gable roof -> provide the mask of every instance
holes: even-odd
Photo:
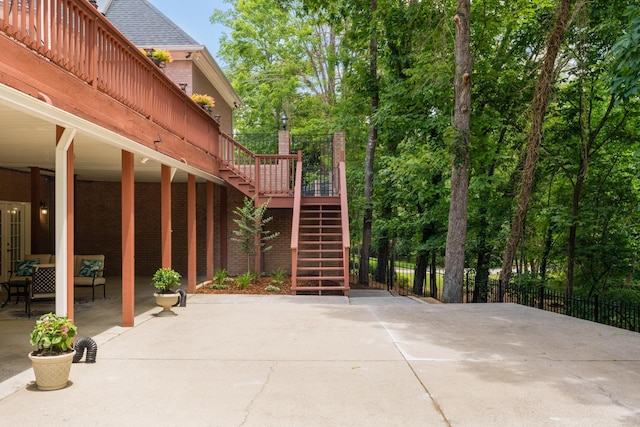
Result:
[[[200,44],[146,0],[103,0],[98,2],[100,11],[124,34],[137,46],[199,46]]]

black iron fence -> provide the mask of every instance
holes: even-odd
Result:
[[[589,298],[568,295],[564,292],[549,289],[542,285],[518,284],[516,279],[506,287],[498,279],[489,279],[484,284],[476,280],[476,273],[472,270],[467,273],[464,288],[464,300],[469,303],[480,302],[496,303],[503,302],[519,304],[595,322],[633,331],[640,332],[640,305],[624,301],[605,299],[596,294]]]
[[[325,135],[291,135],[291,150],[294,155],[298,150],[302,150],[302,160],[303,164],[302,179],[302,190],[304,196],[333,196],[338,194],[337,168],[335,167],[333,147],[333,134]]]
[[[374,258],[370,258],[369,263],[369,276],[367,280],[361,281],[359,277],[359,257],[357,248],[352,248],[350,255],[350,283],[352,287],[364,286],[375,289],[382,289],[390,291],[402,296],[414,296],[422,298],[429,298],[440,299],[442,294],[442,286],[444,278],[444,271],[440,269],[426,272],[416,279],[416,274],[415,263],[395,259],[395,257],[391,257],[387,262],[386,268],[379,268],[378,259]]]
[[[499,280],[492,278],[480,280],[474,270],[468,270],[465,275],[463,290],[463,303],[515,303],[632,331],[640,332],[640,304],[605,299],[596,295],[589,298],[570,296],[563,292],[552,290],[540,285],[524,284],[517,283],[517,277],[505,287]],[[419,276],[423,278],[416,283],[416,274],[415,263],[397,261],[392,257],[387,263],[386,268],[379,268],[378,259],[372,257],[369,261],[369,277],[363,281],[359,278],[359,256],[353,248],[350,258],[350,283],[352,287],[365,286],[369,288],[385,289],[402,296],[429,297],[441,300],[444,277],[444,270],[429,271]],[[381,278],[378,274],[379,270],[385,272]]]

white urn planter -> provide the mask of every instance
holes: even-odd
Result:
[[[56,356],[35,356],[31,353],[29,353],[36,380],[36,385],[39,390],[56,390],[64,388],[68,385],[69,376],[72,363],[76,350]]]
[[[163,310],[155,315],[159,317],[170,316],[176,316],[177,314],[170,309],[177,303],[181,294],[175,293],[154,293],[155,300],[157,305],[163,307]]]

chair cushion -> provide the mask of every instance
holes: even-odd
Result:
[[[102,264],[102,260],[94,260],[82,259],[79,274],[80,277],[93,277],[95,273],[99,272],[101,268]]]
[[[20,260],[16,261],[16,275],[24,277],[25,276],[31,276],[33,273],[33,266],[40,263],[40,259],[31,259],[29,260]]]

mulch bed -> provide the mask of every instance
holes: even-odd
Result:
[[[249,285],[248,285],[246,289],[241,289],[235,281],[229,281],[224,284],[229,287],[226,289],[215,289],[211,287],[213,283],[210,281],[206,282],[196,290],[196,294],[240,294],[283,295],[291,295],[291,279],[287,276],[281,284],[274,283],[272,277],[261,277]],[[267,291],[266,288],[270,285],[280,288],[280,291]]]
[[[281,284],[274,283],[271,277],[266,276],[260,278],[250,285],[245,289],[240,289],[235,281],[229,281],[225,283],[228,287],[227,289],[213,289],[210,281],[206,282],[196,290],[196,294],[247,294],[270,295],[291,295],[291,278],[286,276]],[[331,295],[335,293],[337,295],[342,295],[343,291],[328,291],[324,290],[322,295]],[[281,291],[267,291],[266,288],[270,285],[278,287]],[[306,294],[313,295],[318,293],[313,291],[305,292],[299,291],[298,294]],[[306,286],[302,280],[298,282],[298,286]],[[356,287],[352,285],[350,288],[355,289]],[[312,286],[316,283],[308,283]]]

